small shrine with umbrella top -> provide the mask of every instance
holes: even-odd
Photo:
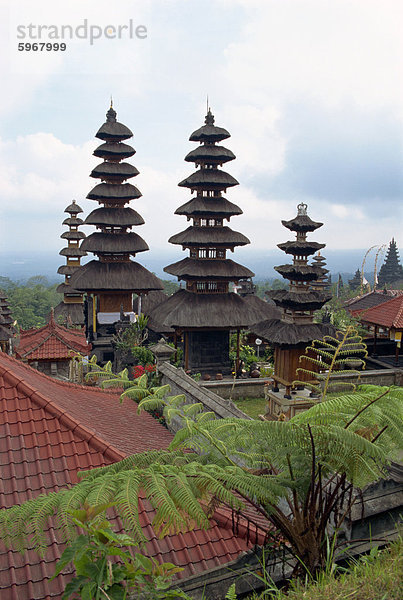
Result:
[[[223,196],[228,189],[239,184],[234,177],[219,167],[235,159],[233,152],[220,144],[231,135],[226,129],[216,126],[213,114],[209,108],[203,126],[191,133],[190,141],[198,143],[198,147],[187,154],[184,160],[195,164],[196,170],[178,185],[189,189],[194,196],[174,213],[185,216],[191,223],[187,229],[170,237],[169,242],[178,245],[189,252],[187,257],[164,268],[166,272],[185,282],[185,286],[155,308],[150,314],[154,320],[174,329],[176,341],[183,335],[185,369],[207,373],[230,373],[234,367],[229,358],[229,335],[231,330],[240,330],[272,313],[274,307],[258,299],[253,305],[248,303],[239,295],[230,291],[230,284],[255,276],[252,271],[229,258],[227,254],[236,248],[250,243],[247,237],[224,224],[234,216],[242,214],[242,210]]]
[[[54,310],[54,316],[57,321],[62,322],[68,326],[84,325],[84,315],[83,308],[84,304],[83,294],[79,291],[74,289],[70,284],[70,278],[81,265],[81,258],[88,254],[80,248],[80,242],[85,238],[85,234],[77,228],[84,223],[77,215],[83,212],[82,208],[74,201],[64,210],[69,216],[63,221],[63,225],[67,225],[69,229],[61,234],[61,238],[67,240],[67,247],[63,248],[59,254],[66,257],[66,264],[59,267],[57,272],[65,276],[65,281],[57,287],[57,292],[63,293],[63,301],[58,304]]]
[[[159,279],[140,264],[130,258],[149,249],[142,237],[131,231],[132,227],[144,224],[143,217],[127,205],[133,200],[140,198],[142,194],[137,187],[126,181],[137,176],[139,172],[136,168],[125,160],[135,154],[134,148],[124,142],[134,135],[129,128],[117,121],[117,114],[112,105],[106,115],[106,120],[95,136],[103,142],[92,154],[104,160],[92,170],[90,176],[101,181],[89,193],[86,197],[102,206],[90,212],[83,224],[96,226],[96,231],[87,236],[80,246],[83,251],[93,253],[97,258],[80,267],[71,278],[70,283],[74,288],[87,294],[85,314],[87,334],[97,358],[101,362],[114,359],[114,353],[112,343],[116,323],[122,318],[133,319],[133,294],[143,295],[152,290],[161,290],[163,286]]]
[[[308,257],[322,249],[326,245],[307,240],[307,232],[313,232],[324,224],[314,221],[307,215],[307,205],[302,203],[297,206],[298,213],[296,217],[289,221],[282,221],[283,226],[296,233],[296,239],[277,245],[281,250],[294,257],[292,264],[286,264],[275,267],[276,271],[289,281],[289,290],[272,290],[265,293],[269,296],[281,310],[281,318],[261,321],[252,327],[253,332],[274,346],[274,373],[273,378],[275,382],[274,391],[279,392],[279,384],[285,387],[285,398],[290,398],[292,382],[297,379],[303,380],[303,376],[296,374],[299,366],[299,357],[305,352],[305,348],[312,340],[317,339],[321,340],[326,335],[334,335],[334,329],[330,324],[320,323],[314,323],[314,311],[318,310],[332,297],[326,290],[318,290],[317,281],[321,281],[326,272],[321,264],[308,264]]]

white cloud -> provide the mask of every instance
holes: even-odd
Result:
[[[282,0],[239,0],[245,11],[245,25],[242,38],[229,45],[226,52],[228,83],[246,102],[253,98],[256,103],[271,101],[281,105],[285,98],[292,99],[307,97],[331,106],[348,100],[364,107],[375,107],[393,104],[397,108],[403,99],[403,88],[399,83],[403,65],[403,40],[401,34],[401,24],[403,20],[403,3],[399,0]]]
[[[330,214],[342,220],[349,219],[354,219],[360,221],[365,218],[362,210],[358,208],[353,206],[349,206],[341,204],[330,204]]]
[[[225,143],[238,157],[224,168],[240,180],[241,186],[227,192],[228,199],[240,205],[245,215],[231,220],[231,227],[248,235],[254,247],[269,251],[290,236],[279,221],[294,217],[298,202],[308,201],[311,217],[326,224],[311,237],[334,248],[365,247],[388,240],[397,233],[398,209],[382,212],[382,193],[389,177],[391,161],[382,139],[366,129],[376,111],[402,117],[403,89],[401,82],[403,39],[400,32],[403,13],[401,0],[226,0],[121,1],[116,6],[105,0],[60,2],[21,0],[2,8],[1,33],[5,50],[0,56],[4,90],[0,100],[6,128],[10,117],[14,127],[0,143],[0,183],[3,244],[34,246],[38,243],[53,252],[61,247],[60,235],[64,207],[75,197],[87,214],[97,205],[84,197],[96,182],[89,179],[89,171],[98,162],[90,155],[97,142],[91,137],[104,116],[94,117],[95,108],[113,92],[121,120],[143,137],[133,161],[141,172],[136,183],[144,196],[132,205],[146,219],[146,225],[137,229],[152,249],[168,249],[167,238],[189,225],[184,218],[173,214],[177,207],[190,199],[190,193],[176,185],[193,167],[183,162],[183,155],[193,147],[186,137],[201,124],[208,91],[218,126],[227,127],[233,136]],[[149,26],[148,40],[102,40],[91,46],[86,42],[69,42],[68,53],[17,53],[14,31],[20,21],[79,25],[85,19],[103,25],[133,21]],[[385,176],[376,187],[380,215],[377,221],[368,216],[365,209],[346,203],[346,193],[325,204],[324,188],[333,188],[317,164],[317,155],[323,155],[328,177],[347,172],[335,169],[335,155],[350,168],[352,181],[367,180],[365,168],[375,164]],[[333,128],[351,132],[336,138],[333,151],[323,121],[334,117]],[[370,149],[374,161],[351,161],[351,145],[360,158],[364,152],[361,145]],[[60,125],[59,133],[45,133],[47,116],[57,124],[67,115],[72,116]],[[288,193],[270,186],[281,173],[287,178]],[[356,134],[360,111],[365,116],[362,135]],[[295,192],[303,171],[308,183]],[[315,106],[323,107],[321,120],[315,120]],[[301,126],[307,118],[307,107],[312,109],[309,118],[311,128]],[[215,14],[223,19],[217,23],[209,16]],[[290,107],[299,107],[290,120]],[[324,135],[315,135],[315,125]]]

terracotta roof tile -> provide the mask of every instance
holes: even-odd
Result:
[[[359,312],[358,316],[365,322],[382,326],[388,328],[403,329],[403,295],[400,295],[379,305]]]
[[[45,492],[55,491],[77,482],[77,471],[109,464],[131,454],[149,449],[166,448],[173,436],[147,413],[137,414],[135,403],[130,401],[120,404],[116,392],[57,381],[0,352],[0,440],[0,465],[2,476],[0,487],[0,507],[9,507]],[[148,541],[146,549],[149,555],[185,567],[178,577],[182,578],[229,562],[263,538],[263,529],[257,537],[255,525],[248,543],[245,534],[247,523],[244,519],[240,524],[241,535],[235,535],[232,530],[231,512],[227,508],[216,511],[209,530],[205,531],[198,529],[159,539],[151,526],[154,511],[146,499],[140,501],[139,517]],[[54,529],[50,526],[48,532],[51,540],[45,557],[41,558],[32,549],[23,555],[0,548],[0,600],[59,600],[64,589],[68,575],[59,575],[55,580],[49,581],[63,547],[58,543]],[[124,530],[120,519],[115,519],[118,529]]]
[[[90,353],[90,347],[87,343],[84,332],[81,330],[70,329],[62,326],[56,323],[52,313],[49,321],[46,325],[40,328],[21,331],[20,341],[16,351],[17,357],[29,360],[48,360],[53,359],[57,360],[70,358],[72,350],[87,355]]]

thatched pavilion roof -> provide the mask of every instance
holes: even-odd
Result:
[[[121,159],[128,158],[134,155],[136,151],[133,147],[127,144],[121,143],[110,143],[106,142],[97,147],[93,154],[95,156],[106,159]]]
[[[312,291],[310,290],[306,292],[288,291],[290,290],[272,290],[266,291],[266,295],[277,304],[275,305],[287,308],[293,308],[296,310],[317,310],[321,308],[325,302],[331,299],[332,295],[327,293],[323,293],[318,291]]]
[[[63,239],[72,240],[80,240],[86,238],[85,234],[81,231],[67,231],[63,233],[59,236]]]
[[[299,265],[287,264],[274,267],[275,270],[285,278],[294,281],[310,281],[318,279],[322,273],[320,267],[311,265]]]
[[[189,162],[193,162],[206,161],[207,159],[211,163],[223,164],[224,163],[235,159],[236,157],[232,151],[222,146],[214,145],[204,146],[206,145],[202,145],[197,148],[189,152],[185,157],[185,161]]]
[[[256,335],[270,343],[281,346],[295,346],[299,344],[307,344],[315,339],[322,340],[325,335],[334,335],[335,329],[332,325],[319,323],[298,324],[285,322],[279,319],[269,319],[252,325],[250,330]]]
[[[319,250],[325,247],[327,245],[311,241],[293,240],[295,241],[288,241],[284,243],[277,244],[277,246],[287,254],[307,256],[315,254]]]
[[[71,214],[77,214],[83,212],[83,209],[77,204],[75,200],[73,200],[73,202],[68,206],[66,208],[64,212]]]
[[[170,237],[168,241],[173,244],[190,245],[222,246],[227,247],[232,247],[246,245],[250,243],[249,239],[241,233],[234,231],[228,227],[202,227],[190,226],[185,230]]]
[[[78,247],[68,247],[61,250],[60,250],[59,254],[63,256],[70,257],[82,257],[88,255],[85,251]]]
[[[231,216],[244,214],[243,212],[238,206],[221,196],[207,197],[197,196],[179,207],[175,212],[175,214],[189,216],[187,217],[196,216],[211,215],[218,217],[228,218]]]
[[[141,236],[133,232],[118,235],[100,232],[96,232],[89,235],[81,244],[82,249],[92,253],[128,253],[134,255],[139,252],[147,251],[149,248],[147,244]]]
[[[96,137],[102,140],[106,141],[115,140],[119,141],[130,138],[134,135],[129,128],[116,120],[117,112],[111,107],[107,113],[107,120],[100,128],[96,134]]]
[[[85,224],[98,226],[105,225],[109,226],[128,227],[140,225],[144,224],[144,220],[139,213],[129,207],[124,207],[108,208],[102,207],[94,210],[86,217]]]
[[[94,292],[115,290],[137,292],[141,293],[146,291],[163,289],[163,285],[158,278],[144,267],[138,263],[133,261],[123,262],[104,262],[93,260],[78,269],[71,277],[70,282],[73,287],[82,291],[90,291]]]
[[[284,220],[281,221],[284,227],[296,232],[312,232],[319,228],[323,226],[323,223],[314,221],[307,215],[299,215],[293,219],[288,221]]]
[[[135,167],[129,163],[123,162],[108,162],[104,161],[98,165],[91,171],[90,176],[94,178],[106,179],[111,181],[116,179],[120,181],[137,176],[139,172],[136,167]]]
[[[179,278],[196,278],[209,279],[214,278],[223,279],[227,279],[231,281],[246,277],[253,277],[254,273],[247,268],[229,259],[216,260],[206,259],[193,259],[188,257],[178,262],[170,265],[164,268],[164,271]]]
[[[267,316],[268,311],[278,310],[258,298],[261,302],[250,303],[236,293],[216,294],[196,294],[183,289],[178,291],[150,312],[151,317],[169,327],[191,329],[233,329],[247,327]]]
[[[225,129],[214,125],[214,117],[209,109],[205,119],[205,125],[194,131],[189,138],[190,141],[203,142],[217,142],[221,141],[230,137],[229,132]]]
[[[140,198],[142,195],[138,188],[133,185],[128,183],[124,184],[116,184],[102,183],[97,185],[88,193],[87,198],[89,199],[101,201],[106,201],[112,200],[123,204],[132,199]]]
[[[225,190],[226,188],[238,185],[240,183],[232,176],[224,171],[216,169],[199,169],[183,180],[178,185],[181,187],[187,187],[193,189],[216,190]]]

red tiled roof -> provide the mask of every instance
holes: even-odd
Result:
[[[17,357],[22,359],[33,360],[68,359],[71,357],[71,350],[75,351],[85,355],[89,355],[90,347],[87,343],[84,332],[80,330],[69,329],[56,323],[52,312],[49,321],[46,325],[40,328],[22,331],[19,344],[16,353]]]
[[[137,414],[136,404],[130,401],[120,404],[118,392],[60,382],[0,352],[0,433],[1,437],[0,456],[2,479],[0,490],[0,507],[8,507],[44,492],[56,491],[77,481],[77,471],[109,464],[136,452],[167,447],[173,436],[147,413]],[[229,509],[220,509],[216,513],[208,531],[197,529],[159,539],[150,525],[155,514],[148,500],[141,500],[139,516],[148,540],[147,549],[149,554],[163,561],[171,562],[186,568],[178,577],[185,577],[228,562],[263,539],[254,526],[248,543],[245,536],[246,521],[242,520],[237,537],[232,531],[232,521]],[[60,575],[54,581],[49,581],[62,550],[56,539],[54,531],[50,526],[49,533],[51,540],[46,556],[42,559],[32,549],[23,555],[2,549],[0,553],[0,600],[54,600],[60,598],[66,582],[66,575]]]
[[[403,295],[400,295],[382,304],[360,312],[359,315],[362,321],[372,324],[379,325],[388,328],[403,329]]]

